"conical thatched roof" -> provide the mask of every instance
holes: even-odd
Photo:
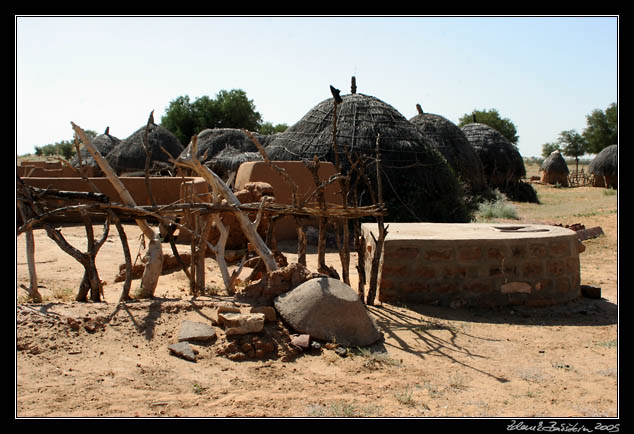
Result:
[[[493,187],[497,187],[506,183],[520,180],[526,176],[526,172],[523,160],[519,152],[514,145],[499,132],[493,128],[485,124],[475,122],[463,126],[462,130],[481,160],[488,183]]]
[[[557,150],[553,152],[545,159],[540,168],[540,171],[546,171],[555,173],[559,174],[563,174],[567,175],[569,173],[569,169],[565,160],[559,151]]]
[[[618,145],[612,145],[603,149],[591,162],[588,169],[590,173],[596,176],[618,176]]]
[[[106,159],[116,172],[119,173],[144,170],[145,166],[146,154],[143,142],[146,129],[145,125],[123,141],[106,156]],[[151,161],[168,162],[170,157],[162,150],[164,149],[174,158],[178,157],[183,150],[183,147],[179,140],[167,129],[156,124],[150,123],[148,134],[148,142]]]
[[[336,139],[343,172],[349,167],[344,148],[354,155],[376,156],[377,135],[379,139],[384,199],[388,207],[390,221],[468,221],[468,216],[462,201],[463,194],[456,178],[443,157],[425,139],[418,129],[391,106],[372,96],[354,93],[340,97],[342,101],[336,106],[337,122],[336,126],[337,132]],[[275,138],[267,147],[267,152],[272,160],[312,160],[314,156],[336,164],[333,148],[334,97],[316,104],[302,119]]]
[[[104,157],[108,154],[121,143],[121,140],[109,134],[109,127],[107,127],[104,133],[96,137],[92,142],[93,145],[100,153]],[[80,151],[81,163],[85,166],[99,167],[89,151],[82,147]],[[71,164],[75,167],[79,167],[80,163],[77,155],[75,155],[71,161]]]
[[[462,130],[469,141],[473,146],[483,165],[485,176],[490,187],[498,189],[512,200],[522,202],[539,203],[537,194],[532,185],[521,181],[527,175],[523,159],[520,153],[514,145],[499,132],[493,128],[485,124],[475,122],[463,126]]]
[[[207,165],[215,172],[222,177],[226,177],[229,172],[236,172],[242,163],[250,161],[259,161],[264,160],[258,151],[246,151],[229,146],[228,146],[219,152],[212,158],[207,160]]]
[[[456,125],[442,116],[430,113],[424,113],[418,104],[419,114],[409,120],[418,127],[421,132],[426,138],[430,138],[433,146],[444,156],[456,175],[464,182],[468,185],[471,192],[476,193],[483,191],[486,187],[486,182],[482,162],[462,130]]]
[[[226,148],[230,148],[235,151],[250,152],[258,152],[257,147],[250,138],[246,135],[242,129],[228,128],[217,128],[215,129],[207,129],[203,130],[197,135],[198,157],[201,158],[206,155],[206,158],[202,162],[207,162],[215,157]],[[273,136],[269,135],[264,135],[256,133],[251,134],[265,147]],[[190,145],[187,145],[182,154],[188,153]]]

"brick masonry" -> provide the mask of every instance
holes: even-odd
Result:
[[[580,297],[580,268],[579,253],[583,249],[574,231],[560,227],[537,225],[530,225],[390,223],[380,264],[377,297],[380,302],[417,302],[453,306],[457,305],[492,306],[520,304],[538,306],[554,305]],[[370,231],[376,236],[377,225],[368,223],[362,226],[366,247],[366,272],[369,276],[371,260],[375,247]]]

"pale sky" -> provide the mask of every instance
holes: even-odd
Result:
[[[152,109],[157,124],[172,100],[187,94],[191,101],[206,95],[213,99],[220,90],[243,89],[265,122],[293,124],[317,104],[330,97],[329,84],[340,89],[344,95],[349,93],[351,76],[355,76],[359,93],[371,95],[396,108],[407,120],[415,116],[418,102],[425,112],[439,114],[453,122],[476,109],[497,109],[502,117],[510,119],[517,127],[519,152],[525,157],[540,156],[543,143],[555,141],[561,131],[574,129],[581,133],[586,126],[586,116],[596,109],[604,110],[618,100],[619,20],[618,16],[527,16],[453,17],[408,16],[344,17],[314,16],[281,17],[149,16],[15,16],[15,132],[16,154],[33,153],[36,147],[73,138],[71,120],[83,128],[101,133],[109,126],[111,134],[123,140],[145,124]]]

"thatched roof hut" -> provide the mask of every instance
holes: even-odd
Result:
[[[146,154],[143,142],[146,129],[145,125],[125,139],[106,156],[106,159],[113,169],[118,173],[141,171],[145,169]],[[178,157],[183,150],[183,146],[177,138],[168,130],[161,126],[150,122],[148,134],[148,142],[151,162],[161,162],[168,163],[170,156],[174,158]],[[162,150],[164,149],[170,154],[168,155]]]
[[[105,157],[107,155],[121,143],[121,140],[116,137],[109,134],[109,127],[107,127],[104,133],[96,137],[92,142],[93,146],[99,151],[101,155]],[[81,164],[92,169],[93,170],[92,175],[95,176],[102,173],[98,165],[88,150],[82,147],[80,150]],[[76,154],[71,161],[73,167],[79,168],[80,164],[79,158]]]
[[[594,181],[593,185],[599,187],[618,188],[618,145],[612,145],[603,149],[593,160],[590,164],[588,169],[589,173],[594,174]]]
[[[391,106],[372,96],[352,93],[340,96],[341,102],[336,105],[336,138],[339,159],[344,174],[349,166],[344,148],[354,156],[364,155],[372,158],[376,157],[377,137],[379,137],[383,193],[384,200],[388,208],[388,221],[401,221],[464,222],[470,219],[463,201],[463,193],[455,176],[440,153],[434,149],[413,124]],[[336,163],[333,147],[333,123],[335,111],[335,97],[319,103],[295,124],[279,135],[267,146],[267,152],[272,160],[311,160],[316,156],[322,160]]]
[[[230,128],[203,129],[197,136],[198,156],[204,164],[215,157],[226,148],[232,148],[233,150],[245,152],[258,152],[257,147],[242,129]],[[273,136],[269,135],[264,135],[256,133],[251,134],[265,147]],[[189,152],[189,143],[181,154],[185,154]]]
[[[563,186],[568,186],[568,181],[569,169],[564,158],[558,150],[555,150],[545,159],[540,168],[541,173],[542,171],[541,180],[542,182],[550,184],[559,184]]]
[[[537,195],[533,187],[529,184],[522,182],[522,178],[526,177],[526,171],[523,159],[520,153],[514,145],[499,132],[493,128],[485,124],[475,122],[462,126],[462,131],[473,146],[483,165],[485,176],[490,187],[498,189],[505,194],[512,200],[526,202],[538,202]]]
[[[417,104],[418,114],[409,121],[417,126],[423,135],[431,140],[432,145],[443,155],[458,178],[466,184],[471,193],[481,193],[487,186],[482,162],[462,130],[456,125],[442,116],[430,113],[424,113],[421,107]]]

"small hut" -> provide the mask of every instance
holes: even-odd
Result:
[[[618,149],[617,145],[612,145],[603,149],[593,160],[590,164],[588,170],[590,174],[594,175],[593,186],[599,187],[618,188]]]
[[[202,163],[207,165],[220,176],[224,178],[231,172],[236,172],[239,166],[242,162],[263,160],[255,144],[242,129],[230,128],[215,128],[213,129],[204,129],[197,135],[198,157]],[[251,133],[264,147],[273,139],[274,135],[264,135],[256,133]],[[184,155],[189,152],[190,146],[189,143],[180,155]]]
[[[333,97],[320,102],[295,124],[279,135],[265,148],[271,160],[311,160],[315,157],[335,164],[339,160],[342,172],[346,173],[350,166],[347,155],[351,155],[353,160],[361,156],[375,159],[378,140],[381,163],[383,197],[388,209],[388,221],[466,222],[471,219],[464,203],[464,194],[456,178],[443,157],[405,117],[392,107],[375,97],[356,93],[356,87],[353,80],[353,92],[347,95],[339,95],[338,90],[332,88]],[[336,132],[337,156],[336,160],[333,144],[335,109],[336,113]],[[369,175],[374,175],[377,170],[371,169]],[[364,198],[369,201],[369,195],[366,191]]]
[[[485,176],[490,187],[496,188],[508,196],[510,200],[538,203],[537,195],[532,186],[521,180],[527,175],[523,159],[516,147],[498,131],[485,124],[474,122],[462,127],[462,131],[473,146],[483,165]]]
[[[423,112],[421,106],[417,103],[418,114],[410,120],[432,144],[445,158],[457,177],[466,184],[470,193],[482,193],[486,188],[486,182],[482,162],[462,130],[456,125],[442,116],[435,114]]]
[[[555,150],[545,159],[540,168],[541,176],[541,182],[549,184],[558,184],[566,187],[569,185],[568,181],[569,169],[564,159],[559,150]]]
[[[107,127],[103,134],[96,137],[92,142],[93,146],[99,151],[101,155],[105,157],[107,155],[121,143],[121,140],[109,134],[109,127]],[[99,176],[103,174],[93,157],[88,150],[82,147],[78,157],[76,154],[71,161],[72,166],[78,168],[80,165],[79,155],[81,157],[81,165],[82,165],[90,169],[90,176]]]
[[[113,169],[119,174],[128,172],[137,172],[145,170],[146,152],[143,144],[146,131],[146,126],[144,125],[114,148],[111,152],[107,154],[106,159]],[[171,157],[174,158],[178,157],[183,150],[183,146],[179,141],[168,129],[150,122],[148,130],[148,135],[147,139],[150,153],[151,167],[155,162],[163,163],[167,163]]]

